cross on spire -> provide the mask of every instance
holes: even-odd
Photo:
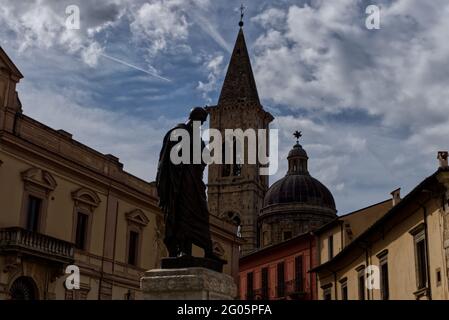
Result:
[[[300,131],[296,130],[293,134],[293,135],[296,139],[297,141],[295,142],[299,143],[299,140],[302,136],[302,131]]]
[[[245,7],[242,2],[240,9],[241,16],[239,24],[240,27],[243,27],[244,23],[243,20],[246,7]]]

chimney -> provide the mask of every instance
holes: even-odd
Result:
[[[401,200],[400,192],[401,188],[399,188],[391,192],[392,198],[392,205],[393,207],[398,204]]]
[[[439,161],[439,168],[445,169],[449,167],[448,164],[448,151],[439,151],[437,157],[437,158]]]

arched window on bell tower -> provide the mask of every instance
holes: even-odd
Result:
[[[237,163],[239,158],[238,159],[239,155],[237,155],[237,142],[235,138],[234,136],[232,146],[232,163],[227,163],[226,158],[226,145],[227,144],[223,143],[222,155],[223,159],[222,164],[222,177],[234,177],[241,176],[242,172],[242,165],[241,163]]]

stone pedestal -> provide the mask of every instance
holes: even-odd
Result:
[[[141,286],[145,300],[230,300],[236,298],[237,292],[237,288],[233,278],[228,275],[204,268],[181,268],[179,269],[156,269],[147,271],[141,281]]]

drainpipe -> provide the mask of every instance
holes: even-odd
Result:
[[[311,234],[311,236],[309,240],[309,261],[310,269],[314,268],[313,267],[313,260],[312,253],[313,255],[312,247],[313,233],[309,233]],[[309,272],[309,282],[310,294],[312,301],[313,299],[314,291],[312,274],[313,273]],[[315,287],[317,287],[317,282],[315,282]],[[304,289],[304,286],[303,287]]]
[[[366,241],[362,241],[359,246],[361,248],[360,249],[364,250],[365,254],[365,268],[363,272],[364,272],[365,283],[366,285],[366,268],[370,265],[371,265],[369,248],[370,248],[369,242],[368,240]],[[369,290],[365,285],[365,296],[366,300],[373,300],[372,297],[372,290]],[[371,293],[371,298],[370,296]]]
[[[432,300],[431,278],[429,254],[428,231],[427,218],[427,211],[426,207],[422,204],[420,202],[420,205],[423,210],[424,227],[425,235],[426,256],[427,278],[429,294],[429,300]],[[429,197],[428,202],[430,199]]]
[[[317,258],[317,265],[320,265],[321,263],[321,236],[317,236],[316,239],[316,248],[315,248],[317,255],[316,260]],[[315,281],[316,285],[315,292],[316,296],[315,296],[317,300],[319,300],[319,296],[318,281],[318,275],[319,274],[315,273]]]
[[[334,279],[334,286],[335,300],[338,300],[338,296],[337,281],[337,272],[333,271]]]
[[[105,224],[105,228],[103,232],[103,245],[101,263],[101,268],[99,282],[98,289],[97,300],[101,300],[102,284],[103,286],[104,278],[104,272],[105,252],[106,232],[106,221]],[[106,208],[106,220],[109,210],[109,204],[110,192],[111,184],[109,184],[108,187],[107,195]],[[91,224],[94,221],[90,221]],[[113,240],[116,241],[116,239]]]
[[[366,246],[365,248],[365,268],[366,268],[370,265],[370,261],[368,252],[368,248]],[[372,295],[372,290],[370,290],[367,288],[365,288],[367,295],[367,300],[372,300],[370,296]],[[365,272],[365,276],[366,276],[366,272],[364,271]],[[366,280],[365,281],[366,283]]]

